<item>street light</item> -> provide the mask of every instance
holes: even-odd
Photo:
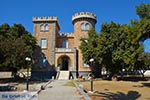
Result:
[[[28,92],[29,88],[29,80],[28,79],[29,75],[29,71],[28,62],[31,61],[31,58],[27,57],[25,58],[26,62],[27,71],[26,84],[26,89]]]
[[[93,62],[94,60],[94,58],[92,58],[88,61]]]
[[[91,80],[90,78],[91,84],[91,92],[93,92],[93,75],[91,73]],[[92,63],[94,60],[94,58],[91,58],[89,61]]]

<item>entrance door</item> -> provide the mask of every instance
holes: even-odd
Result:
[[[68,70],[68,59],[62,59],[62,69],[60,70]]]
[[[69,71],[70,62],[70,58],[68,56],[64,55],[62,56],[60,56],[57,62],[59,69],[60,70]]]

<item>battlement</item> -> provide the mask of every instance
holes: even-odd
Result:
[[[90,18],[95,20],[96,22],[96,15],[92,13],[88,12],[81,12],[79,13],[75,13],[72,17],[72,23],[75,19],[84,18]]]
[[[60,25],[58,21],[58,19],[59,18],[50,16],[48,17],[32,17],[32,21],[35,22],[56,22],[59,29],[60,29]]]
[[[59,33],[59,36],[66,37],[74,37],[74,33]]]
[[[33,23],[35,21],[58,21],[58,19],[59,18],[50,16],[48,17],[33,17],[32,19]]]

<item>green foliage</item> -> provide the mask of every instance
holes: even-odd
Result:
[[[100,45],[99,46],[99,47],[101,51],[101,56],[103,60],[101,64],[104,66],[113,73],[115,73],[122,69],[122,68],[124,65],[123,61],[126,56],[127,55],[123,55],[125,50],[126,48],[127,50],[128,44],[127,46],[128,42],[126,39],[127,38],[127,34],[124,30],[124,26],[122,26],[113,22],[109,23],[111,24],[104,23],[102,26],[101,31],[99,38],[99,44],[102,44]]]
[[[18,70],[25,67],[25,57],[31,57],[36,44],[36,39],[30,34],[25,29],[21,24],[14,24],[11,28],[8,24],[4,24],[0,26],[0,59],[1,57],[0,66],[1,70],[10,70],[15,71],[13,70]]]
[[[143,18],[150,19],[150,4],[142,4],[138,6],[136,6],[136,10],[137,16],[138,14],[140,18]]]
[[[88,35],[90,35],[88,36],[92,38],[82,38],[81,40],[82,42],[80,48],[82,53],[84,57],[83,60],[88,64],[90,64],[90,61],[88,61],[92,58],[96,58],[95,57],[97,54],[97,52],[95,52],[97,47],[97,40],[98,36],[93,28],[92,30],[90,30]]]
[[[90,65],[90,67],[92,71],[95,76],[95,77],[99,77],[101,76],[100,72],[101,74],[101,67],[99,63],[99,59],[98,55],[99,57],[99,52],[98,45],[99,45],[97,41],[98,41],[98,35],[95,31],[94,29],[93,29],[89,31],[89,34],[88,34],[90,38],[83,38],[82,37],[81,42],[82,40],[80,48],[82,53],[84,62]],[[92,62],[90,62],[91,57],[92,58],[95,60]],[[97,74],[98,73],[100,74]]]
[[[150,56],[148,53],[144,53],[144,47],[142,43],[146,38],[150,37],[150,5],[144,4],[139,5],[141,6],[136,6],[136,11],[138,15],[139,15],[141,19],[139,20],[131,20],[129,25],[123,25],[117,24],[113,22],[109,23],[103,23],[101,27],[101,30],[99,35],[93,30],[89,31],[89,38],[83,39],[82,40],[80,48],[82,52],[84,60],[89,64],[91,64],[89,61],[90,58],[94,58],[94,63],[99,67],[103,66],[104,67],[108,70],[113,73],[117,73],[123,69],[127,69],[125,70],[128,71],[138,69],[143,70],[149,68],[150,64],[149,62],[150,58]]]

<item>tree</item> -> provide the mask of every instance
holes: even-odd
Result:
[[[96,65],[98,65],[101,67],[99,68],[104,67],[109,70],[112,74],[118,73],[123,69],[127,70],[125,71],[138,70],[143,70],[147,69],[150,65],[150,63],[146,63],[149,59],[149,55],[144,53],[144,47],[141,41],[143,42],[146,38],[150,37],[150,5],[144,4],[139,5],[141,6],[136,6],[136,11],[139,16],[140,16],[140,20],[131,20],[129,25],[123,25],[117,24],[113,22],[109,23],[103,23],[101,27],[101,30],[99,35],[93,30],[89,31],[89,37],[85,39],[82,39],[82,42],[80,48],[82,52],[84,60],[88,63],[90,64],[89,61],[90,58],[94,58]]]
[[[97,61],[93,61],[96,63],[97,67],[104,67],[112,73],[112,75],[119,73],[122,69],[126,69],[126,71],[130,71],[136,69],[137,67],[137,63],[141,62],[143,62],[139,60],[139,56],[143,51],[143,45],[141,45],[139,44],[140,34],[136,34],[139,33],[139,28],[137,27],[138,25],[135,20],[131,23],[131,25],[123,25],[117,24],[113,22],[109,23],[110,24],[106,23],[102,24],[101,29],[101,31],[99,35],[93,30],[89,31],[89,38],[83,39],[82,38],[82,42],[80,48],[82,52],[84,60],[88,63],[90,64],[89,59],[92,58],[93,58]]]
[[[139,14],[140,19],[138,28],[140,29],[141,36],[140,41],[144,41],[146,38],[150,37],[150,4],[142,4],[138,6],[136,6],[136,12],[138,16]]]
[[[81,44],[80,49],[82,53],[84,62],[88,64],[90,67],[92,72],[95,76],[96,77],[100,77],[101,75],[101,67],[99,63],[99,59],[97,57],[99,50],[97,48],[98,44],[97,40],[98,42],[98,35],[95,31],[94,29],[93,29],[89,31],[88,34],[89,38],[82,38],[81,41],[82,41]],[[94,61],[92,62],[90,62],[90,58],[91,60],[93,57]]]
[[[150,19],[150,4],[142,4],[138,6],[136,6],[136,10],[137,16],[138,14],[141,19],[144,19],[142,18]]]
[[[98,42],[99,46],[98,45],[100,51],[101,50],[100,54],[101,59],[103,59],[101,63],[103,66],[107,68],[107,70],[109,70],[112,74],[113,75],[117,73],[122,69],[125,68],[126,64],[125,65],[124,59],[129,55],[125,54],[125,50],[127,50],[130,43],[129,42],[127,39],[127,34],[124,30],[124,27],[127,25],[123,25],[117,24],[113,22],[112,22],[109,24],[106,23],[102,24],[101,31],[99,38],[99,44]]]
[[[22,68],[25,68],[25,57],[32,57],[32,54],[35,48],[36,43],[36,39],[28,32],[25,29],[21,24],[14,24],[11,28],[8,24],[4,24],[0,26],[0,57],[2,60],[0,62],[0,66],[1,70],[7,70],[16,71]]]
[[[150,61],[149,63],[150,59],[150,53],[146,53],[144,52],[140,54],[135,65],[135,67],[136,65],[135,70],[138,70],[142,76],[143,78],[144,76],[145,71],[149,69],[150,67]]]

